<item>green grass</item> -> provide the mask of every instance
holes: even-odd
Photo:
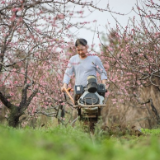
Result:
[[[115,136],[107,137],[103,136],[99,137],[99,135],[94,136],[84,132],[78,127],[77,128],[67,127],[60,126],[46,129],[45,128],[33,129],[29,128],[23,129],[16,129],[4,126],[0,126],[0,160],[8,160],[12,159],[17,160],[48,160],[52,159],[61,160],[119,160],[139,160],[143,159],[148,160],[160,160],[160,129],[150,130],[143,130],[144,135],[139,137],[131,136],[113,137]]]

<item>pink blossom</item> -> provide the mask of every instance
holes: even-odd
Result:
[[[19,82],[17,81],[13,82],[16,84]]]
[[[65,18],[64,14],[60,14],[56,16],[58,17],[56,18],[60,19],[64,19]]]

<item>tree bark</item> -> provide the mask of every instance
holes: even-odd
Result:
[[[8,120],[9,127],[10,126],[15,128],[18,127],[19,123],[19,118],[22,114],[19,113],[19,108],[17,107],[15,107],[10,110],[10,114]]]

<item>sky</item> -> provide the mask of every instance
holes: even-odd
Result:
[[[136,8],[135,4],[137,3],[137,0],[100,0],[100,1],[97,5],[98,7],[102,8],[106,8],[106,7],[109,2],[110,9],[113,9],[111,10],[121,13],[126,14],[128,15],[122,16],[117,14],[113,14],[113,15],[118,21],[121,25],[125,27],[127,24],[129,17],[131,17],[131,19],[134,15],[136,18],[137,19],[138,18],[136,14],[132,11],[131,11],[133,7]],[[109,28],[115,28],[115,21],[114,19],[109,12],[101,12],[97,10],[91,9],[93,12],[91,13],[85,6],[84,11],[85,11],[85,15],[89,15],[84,19],[80,21],[84,22],[82,21],[87,21],[94,22],[92,21],[96,20],[98,21],[95,23],[91,23],[86,25],[86,27],[91,29],[94,30],[96,29],[97,30],[100,32],[104,32],[105,34],[107,33],[106,26],[106,25],[111,27]],[[98,38],[97,33],[95,33],[85,29],[81,29],[77,31],[76,32],[76,36],[79,38],[84,38],[87,40],[89,45],[93,44],[94,42],[95,46],[95,50],[98,50],[100,42]],[[99,1],[99,0],[95,0],[93,2],[95,3]],[[78,7],[75,9],[80,10],[81,10],[80,6],[78,9]],[[75,30],[71,30],[74,32],[75,34]],[[78,18],[77,21],[79,21]],[[75,19],[74,20],[75,22]]]

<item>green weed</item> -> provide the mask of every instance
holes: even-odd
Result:
[[[131,160],[143,159],[148,160],[159,160],[160,152],[160,140],[159,136],[160,132],[160,129],[150,130],[144,129],[141,131],[145,134],[139,137],[127,135],[127,136],[110,136],[98,132],[98,133],[94,135],[83,131],[83,129],[79,126],[74,128],[70,126],[65,127],[60,125],[56,127],[44,128],[40,128],[34,129],[28,127],[24,129],[16,129],[5,126],[0,126],[0,160],[8,160],[12,158],[15,160],[48,160],[52,159],[63,160],[89,160],[87,159],[96,160],[98,159],[103,160],[109,159],[110,160],[122,160],[126,159]]]

